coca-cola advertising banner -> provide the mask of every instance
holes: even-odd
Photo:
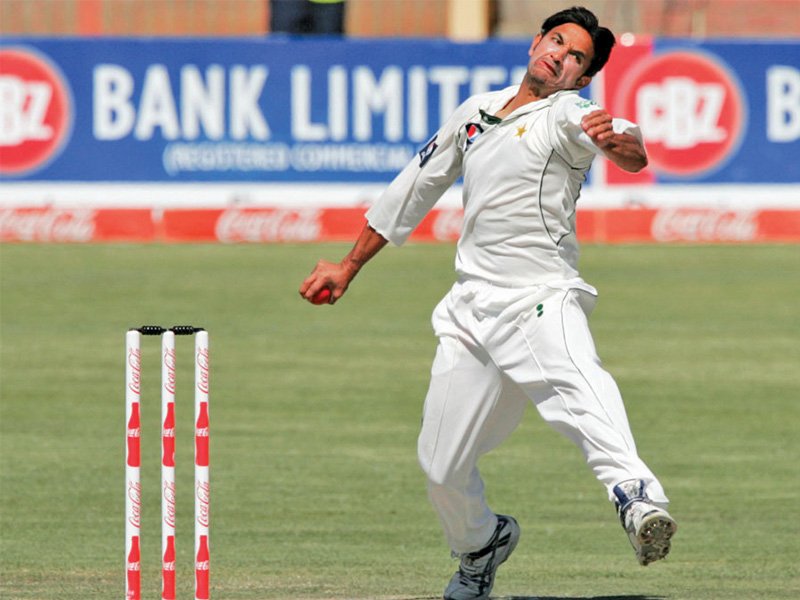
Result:
[[[276,208],[179,209],[158,210],[144,209],[61,208],[51,207],[0,209],[0,240],[9,242],[195,242],[250,243],[353,241],[363,226],[363,208],[310,208],[298,209]],[[628,242],[689,242],[693,243],[800,242],[800,210],[730,210],[703,208],[666,208],[662,209],[614,209],[577,211],[577,228],[581,242],[615,243]],[[434,209],[413,233],[411,240],[425,242],[451,242],[457,239],[461,229],[463,214],[460,209]]]
[[[64,39],[0,38],[0,242],[167,241],[259,242],[349,240],[359,233],[366,209],[466,96],[518,83],[524,74],[529,40],[463,44],[439,40],[231,39]],[[582,190],[577,233],[584,242],[800,242],[800,41],[652,39],[623,34],[607,66],[583,93],[613,113],[641,124],[651,165],[639,174],[626,173],[598,157]],[[457,237],[462,220],[458,184],[453,187],[415,233],[413,240],[450,241]]]
[[[519,83],[526,65],[529,40],[502,41],[468,44],[438,40],[166,39],[60,39],[7,37],[0,40],[0,174],[4,181],[89,182],[310,182],[389,182],[466,96]],[[639,176],[629,176],[610,168],[593,171],[596,184],[710,183],[725,184],[799,184],[800,176],[800,41],[705,41],[637,38],[623,35],[606,70],[585,92],[615,114],[640,122],[650,152],[651,166]]]

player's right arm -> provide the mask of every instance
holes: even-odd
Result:
[[[366,214],[369,224],[386,239],[398,246],[403,244],[444,193],[462,173],[463,152],[459,135],[469,116],[477,112],[482,98],[474,96],[463,103],[393,181]]]
[[[335,263],[323,260],[319,261],[310,275],[303,282],[299,291],[301,296],[309,302],[321,290],[326,287],[331,290],[330,304],[335,303],[346,291],[350,283],[364,265],[372,258],[389,242],[366,222],[352,249],[341,262]]]
[[[331,304],[336,302],[346,291],[350,283],[364,265],[390,241],[397,245],[403,244],[409,236],[442,195],[460,175],[462,154],[458,144],[458,133],[466,115],[477,110],[474,100],[470,99],[460,106],[449,120],[397,176],[366,214],[367,221],[353,247],[341,262],[337,263],[320,260],[310,275],[303,282],[299,291],[301,296],[310,302],[320,290],[326,287],[331,290]]]

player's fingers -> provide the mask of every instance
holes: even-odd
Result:
[[[602,124],[594,123],[588,123],[583,125],[583,129],[586,134],[593,138],[599,134],[603,129]]]
[[[603,122],[592,125],[586,129],[586,133],[594,140],[607,138],[613,131],[611,124]]]
[[[330,278],[326,275],[334,264],[320,259],[311,273],[302,283],[299,290],[300,294],[306,297],[309,297],[318,291],[320,288],[325,286],[327,281]]]
[[[611,128],[604,128],[599,131],[597,135],[597,139],[604,141],[609,139],[615,134]]]
[[[610,114],[604,110],[595,110],[585,115],[582,119],[593,120],[610,120],[611,118]]]
[[[305,293],[301,293],[302,298],[309,302],[314,303],[314,299],[321,291],[325,289],[325,285],[313,285],[307,289]]]
[[[312,285],[313,285],[317,278],[315,273],[310,274],[301,284],[299,291],[300,295],[305,296]]]
[[[325,287],[329,287],[329,282],[328,278],[320,276],[316,271],[304,281],[299,290],[300,295],[305,299],[310,300]]]
[[[581,119],[581,123],[582,127],[587,128],[591,126],[599,121],[598,117],[595,112],[590,114],[586,115]]]
[[[581,124],[584,130],[590,129],[594,127],[603,126],[611,126],[611,119],[609,114],[602,111],[595,111],[583,117]]]

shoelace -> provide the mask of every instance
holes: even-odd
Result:
[[[478,592],[482,593],[489,584],[489,578],[491,574],[491,568],[498,549],[508,543],[510,539],[510,533],[499,539],[499,532],[506,523],[500,523],[490,543],[485,548],[474,553],[465,556],[459,568],[459,574],[460,582],[465,585],[472,583],[478,583]],[[486,554],[490,555],[484,566],[483,571],[471,573],[465,571],[465,566],[467,566],[467,570],[478,560],[484,558]],[[468,565],[464,565],[465,561]]]

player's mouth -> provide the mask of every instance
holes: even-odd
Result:
[[[543,60],[541,60],[539,64],[552,75],[554,76],[558,76],[558,73],[556,67],[552,64],[547,61]]]

